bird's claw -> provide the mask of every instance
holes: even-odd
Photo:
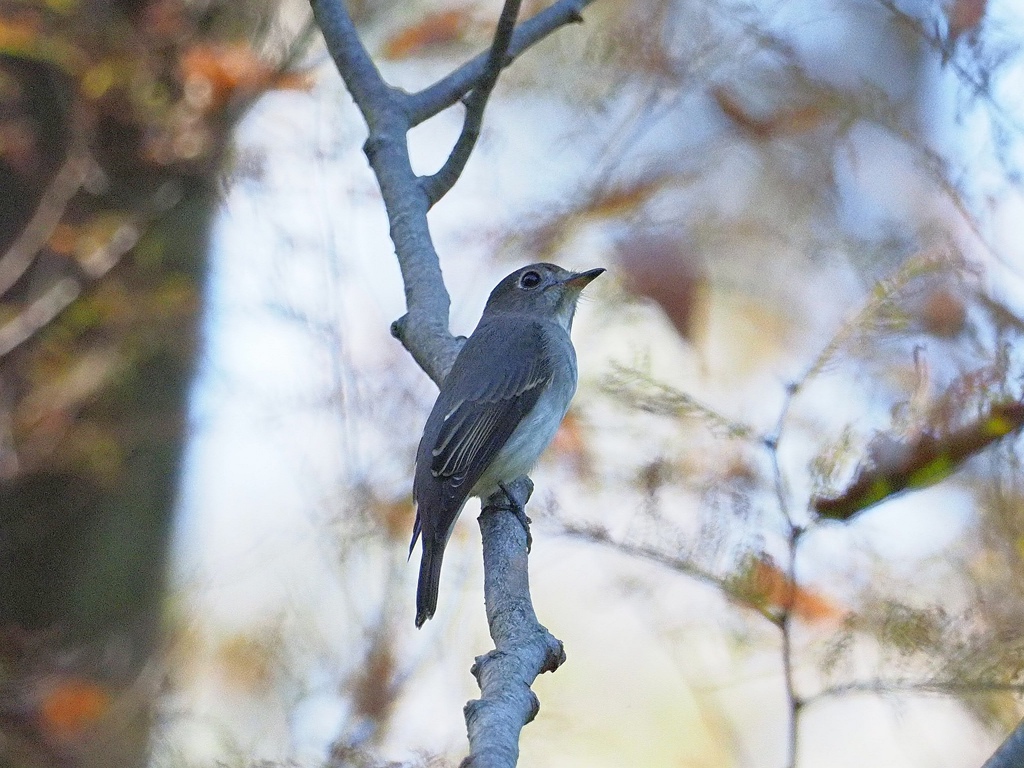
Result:
[[[522,525],[526,534],[527,542],[527,553],[530,553],[532,546],[532,534],[530,528],[532,521],[526,514],[524,506],[517,499],[503,481],[499,485],[508,502],[506,506],[500,507],[511,512]]]

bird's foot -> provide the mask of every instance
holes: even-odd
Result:
[[[506,509],[514,514],[523,527],[527,538],[527,552],[529,553],[532,548],[532,534],[530,529],[530,525],[532,521],[526,514],[524,506],[509,489],[503,481],[499,485],[508,502],[508,504],[500,508]]]

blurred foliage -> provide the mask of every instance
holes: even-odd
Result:
[[[811,499],[813,507],[824,518],[847,520],[868,507],[880,503],[905,490],[926,488],[950,476],[962,463],[998,440],[1018,432],[1024,425],[1024,402],[994,402],[981,419],[954,432],[937,435],[922,433],[911,443],[896,440],[885,434],[876,435],[867,447],[869,462],[861,466],[854,481],[837,497]]]
[[[0,3],[0,584],[0,729],[0,763],[17,766],[142,765],[146,761],[149,704],[158,684],[149,666],[158,641],[166,549],[185,430],[185,401],[196,356],[196,334],[208,231],[230,130],[251,100],[269,88],[303,86],[253,46],[272,13],[271,5],[257,4],[67,0]]]

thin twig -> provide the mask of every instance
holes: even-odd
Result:
[[[984,99],[1003,120],[1006,125],[1018,133],[1024,135],[1024,127],[1005,107],[998,103],[991,91],[991,87],[988,81],[979,78],[953,57],[947,58],[949,51],[943,41],[929,31],[922,20],[898,7],[894,0],[875,0],[893,16],[914,31],[923,41],[944,59],[944,63],[951,67],[956,76],[972,90],[974,94]]]
[[[340,0],[312,0],[311,4],[315,19],[324,37],[327,48],[344,80],[347,88],[373,131],[372,120],[385,111],[387,107],[397,104],[396,99],[380,74],[359,37],[344,2]]]
[[[790,508],[779,457],[779,448],[793,400],[802,383],[797,382],[788,386],[783,404],[773,433],[764,439],[764,444],[769,453],[773,474],[773,484],[779,509],[788,527],[788,544],[785,592],[777,622],[781,635],[781,651],[784,683],[788,705],[788,752],[786,765],[790,768],[796,768],[799,744],[799,720],[804,701],[797,692],[794,673],[792,628],[793,608],[796,599],[797,579],[796,569],[798,546],[805,529],[795,522]]]
[[[489,53],[484,52],[432,85],[416,93],[408,95],[406,105],[411,125],[415,126],[453,105],[476,87],[487,65]],[[510,40],[502,65],[507,66],[526,50],[562,26],[583,21],[582,10],[594,0],[560,0],[517,26]]]
[[[453,149],[441,169],[431,176],[421,178],[420,182],[431,207],[440,200],[452,187],[462,173],[479,136],[486,104],[503,68],[522,0],[505,0],[490,49],[482,72],[470,94],[465,99],[465,113],[463,127]]]
[[[658,548],[612,539],[604,529],[562,523],[561,533],[594,544],[604,545],[624,554],[662,566],[676,572],[692,578],[696,581],[717,589],[729,599],[742,606],[755,611],[773,624],[778,624],[779,618],[777,612],[760,600],[752,599],[742,591],[738,590],[726,579],[716,575],[698,565],[695,561],[683,555],[672,555]]]
[[[629,406],[644,412],[681,418],[692,417],[705,422],[713,432],[729,437],[750,439],[756,436],[755,430],[751,426],[727,417],[688,394],[658,380],[642,370],[612,362],[611,367],[612,372],[605,381],[603,387],[604,391],[624,401]]]
[[[790,528],[789,551],[784,601],[778,623],[781,634],[781,648],[784,682],[788,704],[788,752],[787,767],[796,768],[798,756],[799,738],[799,720],[800,714],[805,702],[796,690],[794,673],[792,627],[793,610],[796,594],[796,561],[798,542],[803,530],[791,524]]]
[[[1024,693],[1024,684],[991,681],[933,680],[918,681],[902,679],[858,681],[840,684],[828,687],[804,699],[804,705],[809,706],[829,698],[863,693],[878,694],[978,694],[1004,692],[1019,694]]]

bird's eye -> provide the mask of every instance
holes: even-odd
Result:
[[[531,270],[524,273],[520,278],[519,285],[525,289],[532,289],[538,286],[543,281],[541,276],[537,271]]]

